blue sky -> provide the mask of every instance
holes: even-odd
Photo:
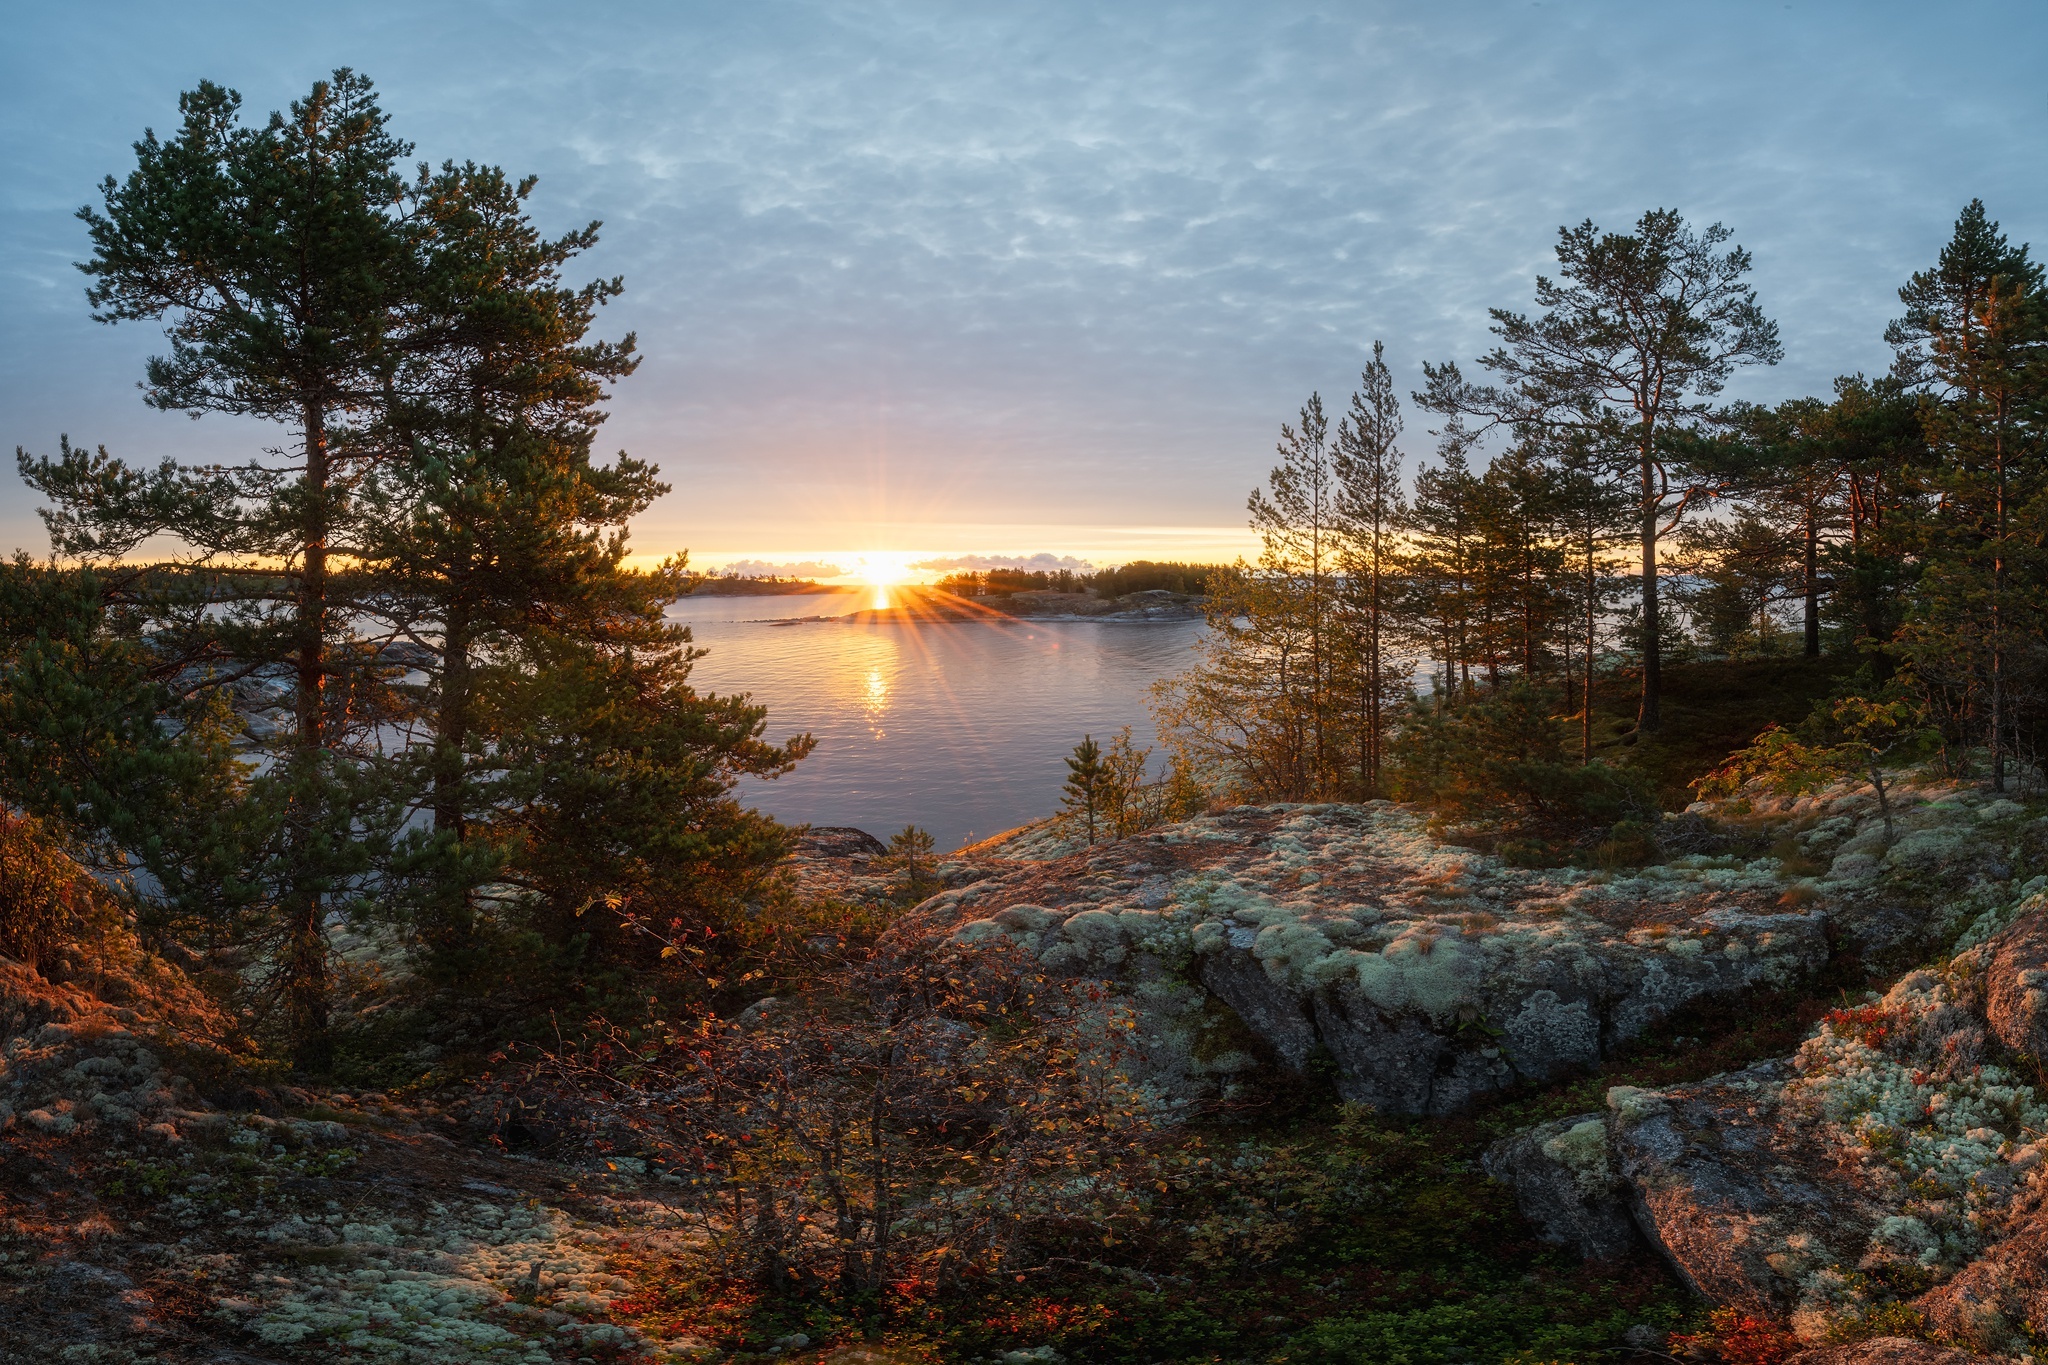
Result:
[[[243,458],[283,438],[254,425],[150,412],[133,387],[157,333],[90,322],[76,271],[85,236],[72,216],[146,126],[174,127],[177,92],[207,77],[237,88],[259,117],[344,63],[374,77],[397,130],[429,158],[475,158],[541,176],[535,212],[548,227],[606,221],[586,273],[626,276],[606,328],[638,331],[646,363],[619,391],[605,440],[659,462],[677,490],[636,526],[636,549],[720,559],[1052,553],[1107,559],[1234,550],[1278,426],[1313,388],[1340,403],[1376,336],[1409,389],[1424,358],[1469,358],[1485,347],[1487,306],[1524,306],[1561,222],[1622,226],[1653,205],[1728,224],[1755,255],[1757,289],[1783,331],[1787,360],[1730,391],[1763,401],[1824,390],[1833,374],[1887,364],[1880,334],[1904,275],[1930,261],[1963,202],[1979,195],[2016,240],[2048,237],[2048,8],[2035,4],[1428,3],[1410,5],[361,3],[341,5],[10,5],[0,22],[0,440],[49,451],[62,431],[132,458]],[[31,494],[0,473],[0,547],[45,548]],[[1426,420],[1410,413],[1410,456],[1427,454]]]

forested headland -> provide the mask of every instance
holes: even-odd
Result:
[[[1963,1294],[2000,1271],[2048,1118],[2025,1078],[2039,1052],[2022,978],[2048,872],[2040,747],[2048,690],[2048,291],[2040,266],[1973,201],[1933,260],[1899,286],[1891,370],[1770,404],[1723,401],[1736,372],[1780,361],[1781,341],[1730,230],[1656,209],[1625,228],[1564,227],[1532,301],[1496,308],[1486,355],[1430,362],[1406,397],[1380,343],[1341,412],[1305,402],[1247,510],[1262,553],[1233,567],[1141,562],[1079,578],[962,573],[938,592],[1199,596],[1209,624],[1196,666],[1157,690],[1164,779],[1128,733],[1076,749],[1063,813],[970,850],[785,826],[739,801],[737,780],[789,773],[814,750],[749,699],[692,686],[693,640],[664,613],[699,582],[684,558],[629,568],[627,524],[671,490],[649,462],[599,448],[608,399],[640,363],[634,338],[601,325],[625,281],[577,277],[599,224],[550,238],[533,223],[538,182],[470,161],[415,163],[363,76],[344,70],[267,119],[208,82],[79,215],[93,316],[163,336],[141,387],[155,409],[269,422],[275,449],[245,464],[150,462],[79,441],[17,451],[52,545],[1,567],[0,986],[9,1046],[0,1070],[0,1326],[41,1353],[83,1345],[105,1360],[742,1361],[1772,1362],[1883,1339],[2010,1354],[2048,1336],[2039,1303]],[[1803,1224],[1718,1281],[1673,1227],[1726,1228],[1696,1188],[1643,1175],[1636,1125],[1756,1112],[1819,1115],[1784,1149],[1855,1151],[1854,1250]]]

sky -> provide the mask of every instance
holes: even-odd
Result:
[[[0,22],[0,440],[49,453],[62,433],[135,461],[246,459],[288,438],[257,423],[150,411],[135,388],[160,330],[92,322],[75,268],[87,243],[75,213],[107,174],[126,174],[142,130],[175,128],[177,94],[208,78],[237,89],[258,118],[343,64],[374,78],[395,130],[429,160],[473,159],[540,176],[532,211],[551,232],[602,219],[602,242],[578,263],[581,277],[625,277],[602,329],[637,334],[645,363],[617,392],[601,441],[657,462],[675,490],[634,524],[637,553],[691,552],[694,563],[846,567],[974,558],[1226,558],[1248,547],[1244,499],[1270,466],[1277,429],[1313,390],[1340,407],[1378,338],[1405,393],[1425,360],[1470,359],[1487,348],[1488,307],[1526,308],[1562,223],[1624,227],[1653,206],[1728,225],[1755,257],[1754,285],[1784,337],[1784,363],[1738,377],[1728,396],[1767,401],[1825,391],[1837,373],[1883,370],[1898,284],[1932,261],[1963,204],[1978,196],[2016,241],[2048,236],[2048,7],[2035,3],[1431,3],[1345,5],[1090,3],[453,3],[32,5],[16,0]],[[0,549],[46,550],[34,494],[0,470]],[[1408,412],[1409,463],[1429,457],[1428,415]]]

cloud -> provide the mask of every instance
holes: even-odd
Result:
[[[725,575],[750,578],[769,577],[822,579],[844,576],[847,571],[835,564],[809,560],[786,563],[776,563],[758,559],[742,559],[723,565],[717,572]]]
[[[1560,223],[1619,225],[1658,203],[1729,226],[1754,254],[1762,302],[1784,328],[1786,363],[1739,376],[1728,396],[1767,401],[1826,390],[1833,374],[1888,365],[1882,334],[1902,280],[1934,259],[1961,204],[1980,192],[2015,241],[2048,235],[2038,71],[2048,7],[1990,0],[1965,23],[1904,3],[1739,6],[1703,25],[1687,6],[1302,3],[904,5],[897,0],[607,5],[605,23],[538,0],[380,0],[293,8],[258,26],[224,0],[109,4],[19,6],[0,54],[0,316],[0,440],[47,451],[61,432],[136,459],[237,460],[290,438],[255,421],[190,423],[137,402],[133,386],[162,329],[92,323],[73,263],[89,246],[73,211],[106,173],[125,174],[142,128],[174,126],[176,93],[203,73],[242,88],[255,123],[343,60],[377,77],[397,133],[429,159],[474,157],[542,175],[532,207],[551,234],[602,217],[604,238],[569,278],[624,276],[627,292],[602,313],[600,336],[636,331],[646,363],[617,393],[606,440],[659,465],[680,490],[637,521],[635,543],[649,552],[886,543],[849,525],[1224,523],[1265,473],[1276,432],[1313,389],[1340,410],[1378,336],[1405,392],[1420,385],[1423,359],[1470,359],[1491,346],[1486,307],[1528,308]],[[0,475],[0,546],[43,541],[28,490]],[[1428,456],[1428,418],[1409,413],[1408,468]],[[935,543],[1069,543],[1019,531]]]
[[[1038,572],[1056,572],[1062,570],[1083,572],[1092,568],[1091,562],[1071,556],[1058,556],[1042,552],[1031,556],[980,555],[975,554],[937,557],[913,562],[907,567],[922,571],[937,571],[1011,569]]]

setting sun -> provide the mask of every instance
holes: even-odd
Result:
[[[909,561],[913,557],[907,552],[873,552],[861,555],[858,572],[863,581],[875,587],[885,587],[905,582],[912,574]]]

